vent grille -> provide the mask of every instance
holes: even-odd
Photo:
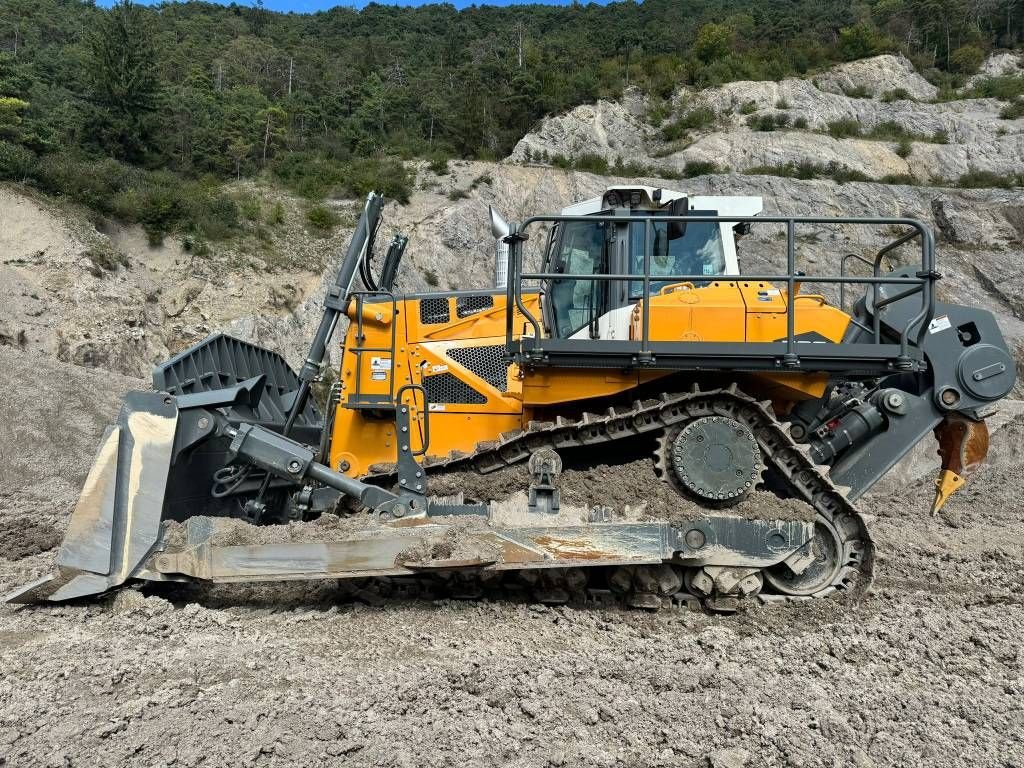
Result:
[[[456,313],[458,318],[464,318],[481,312],[494,307],[494,297],[490,295],[485,295],[481,296],[461,296],[456,299]]]
[[[503,345],[483,346],[452,348],[447,351],[447,356],[502,392],[507,390],[508,363],[503,359],[505,352],[504,344]]]
[[[423,324],[438,324],[450,322],[450,308],[448,299],[443,297],[422,298],[419,303],[420,313],[420,322]]]
[[[423,378],[423,385],[427,395],[428,402],[432,404],[483,404],[487,402],[486,396],[474,389],[450,372]]]

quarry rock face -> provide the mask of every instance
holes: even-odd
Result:
[[[926,101],[935,99],[939,89],[916,72],[911,62],[901,54],[893,55],[887,54],[836,65],[824,73],[815,77],[814,82],[820,90],[831,93],[844,94],[859,88],[865,89],[871,96],[881,96],[888,92],[899,90],[905,91],[912,100]]]
[[[710,110],[715,116],[713,123],[691,133],[687,141],[666,142],[657,127],[645,123],[623,104],[603,102],[549,118],[519,142],[509,159],[517,162],[546,155],[571,158],[594,153],[612,163],[619,160],[682,173],[688,163],[701,162],[736,171],[806,163],[843,166],[874,179],[904,175],[926,184],[953,181],[975,169],[1000,174],[1024,173],[1024,119],[1005,120],[999,116],[1004,104],[996,99],[969,99],[932,103],[938,92],[901,56],[884,55],[836,66],[806,79],[790,78],[779,81],[739,81],[700,91],[683,88],[672,97],[677,116],[698,109]],[[851,123],[858,133],[885,136],[877,139],[829,136],[830,123]],[[748,125],[754,120],[784,120],[788,127],[775,130],[755,130]],[[631,140],[625,142],[617,129],[633,122],[639,123]],[[894,130],[906,133],[910,148],[900,148]]]

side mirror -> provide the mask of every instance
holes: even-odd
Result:
[[[689,208],[688,197],[681,197],[671,202],[669,208],[669,213],[673,216],[684,216],[688,214]],[[668,223],[667,229],[668,239],[673,240],[679,239],[685,236],[687,226],[686,222],[673,221]]]

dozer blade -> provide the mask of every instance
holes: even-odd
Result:
[[[100,593],[123,583],[134,575],[159,539],[161,518],[177,423],[177,408],[173,399],[162,393],[130,392],[125,397],[116,424],[107,428],[73,514],[57,557],[57,573],[38,580],[6,596],[6,602],[23,603],[66,600]]]

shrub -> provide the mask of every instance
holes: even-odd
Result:
[[[791,162],[777,165],[759,166],[748,169],[745,173],[760,175],[772,175],[807,180],[822,178],[829,178],[839,183],[855,181],[872,181],[866,174],[834,161],[824,164],[816,163],[806,160],[798,163]]]
[[[985,53],[980,47],[972,44],[968,44],[960,47],[953,51],[950,57],[950,64],[952,69],[957,72],[964,74],[972,74],[978,71],[984,61]]]
[[[1003,108],[999,114],[1000,118],[1010,120],[1018,119],[1024,116],[1024,98],[1019,98],[1019,97]]]
[[[899,123],[892,121],[885,121],[873,126],[867,133],[865,137],[880,140],[890,140],[897,141],[902,139],[911,137],[913,134],[909,132]]]
[[[828,134],[834,138],[839,139],[853,137],[857,137],[861,135],[861,128],[859,122],[853,119],[842,119],[829,122],[826,127]]]
[[[884,102],[889,103],[902,100],[912,100],[910,93],[905,88],[900,87],[883,92],[881,99]]]
[[[570,162],[570,166],[579,170],[596,174],[603,175],[607,174],[609,170],[609,163],[603,156],[593,153],[584,153],[573,158]]]
[[[782,110],[786,110],[790,109],[790,104],[784,97],[778,99],[775,104],[776,109]]]
[[[267,218],[267,224],[270,226],[279,226],[285,222],[285,210],[282,202],[276,201],[269,211]]]
[[[440,153],[436,153],[430,157],[428,164],[429,170],[436,175],[446,175],[450,173],[449,164],[448,166],[449,160],[446,155]]]
[[[493,183],[493,178],[488,174],[482,174],[474,179],[471,184],[471,189],[475,189],[481,185],[489,185]]]
[[[747,118],[746,124],[753,130],[758,131],[764,131],[768,132],[789,127],[790,123],[790,117],[785,113],[766,113],[753,115]]]
[[[860,84],[847,89],[843,89],[844,93],[847,97],[861,99],[867,99],[872,98],[874,94],[866,85]]]
[[[408,203],[412,184],[409,173],[402,162],[395,158],[363,158],[351,161],[345,167],[343,180],[340,185],[340,192],[353,197],[364,197],[371,191],[375,191],[402,204]]]
[[[905,159],[912,153],[913,147],[912,141],[906,137],[902,137],[897,143],[895,150],[895,153],[900,157]]]
[[[0,141],[0,179],[16,181],[22,181],[30,177],[37,162],[37,157],[33,152],[19,145],[4,141]]]
[[[938,144],[947,144],[949,141],[949,135],[947,129],[937,129],[932,136],[931,141]]]
[[[238,206],[241,213],[247,221],[257,221],[261,218],[262,212],[260,199],[253,195],[244,195],[238,201]]]
[[[957,186],[968,188],[1010,188],[1023,185],[1024,181],[1020,176],[1009,174],[999,174],[995,172],[971,168],[967,173],[960,176],[956,183]]]
[[[454,188],[449,192],[447,196],[449,200],[454,201],[458,201],[469,197],[469,193],[465,190],[458,188]]]
[[[323,232],[328,232],[338,225],[340,220],[336,213],[325,205],[316,205],[307,210],[307,220],[314,228]]]
[[[756,102],[751,100],[745,102],[741,105],[739,110],[742,115],[748,115],[752,114],[757,111],[758,108]]]
[[[908,174],[888,174],[879,179],[881,183],[893,185],[908,185],[915,186],[920,184],[917,178]]]
[[[1003,75],[1005,76],[988,77],[979,79],[970,90],[969,95],[976,98],[994,98],[1008,101],[1024,95],[1024,75]]]
[[[674,141],[684,137],[689,130],[698,130],[710,126],[716,121],[717,117],[713,111],[705,107],[701,107],[687,111],[678,118],[667,125],[661,130],[665,141]]]
[[[717,173],[721,170],[717,164],[711,161],[691,161],[686,163],[682,175],[685,178],[690,178]]]
[[[805,116],[800,116],[795,119],[793,123],[793,127],[797,129],[808,129],[808,121]]]
[[[430,269],[425,269],[423,274],[425,282],[429,287],[434,288],[439,287],[439,279],[437,273]]]

